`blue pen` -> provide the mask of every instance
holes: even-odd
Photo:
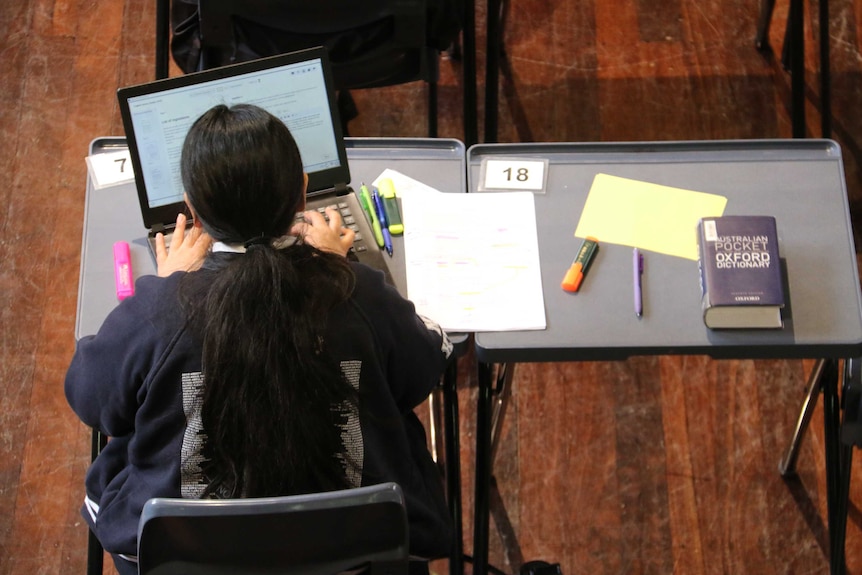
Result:
[[[372,187],[372,198],[382,230],[385,249],[391,258],[393,255],[393,251],[391,235],[388,228],[388,222],[386,218],[386,213],[380,196],[376,187]]]
[[[644,267],[644,258],[637,247],[633,249],[633,274],[634,296],[634,306],[636,315],[638,318],[642,317],[643,312],[642,289],[642,278]]]

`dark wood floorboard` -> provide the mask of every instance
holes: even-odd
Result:
[[[822,411],[818,408],[799,457],[798,477],[785,482],[776,472],[803,400],[812,361],[716,361],[703,357],[661,357],[605,362],[518,365],[495,469],[502,507],[494,516],[508,522],[506,546],[492,523],[491,563],[510,573],[516,561],[538,559],[561,563],[564,575],[607,573],[806,573],[827,573]],[[114,90],[153,78],[154,2],[147,0],[12,0],[0,3],[0,170],[7,182],[0,189],[0,565],[0,573],[84,573],[86,528],[78,513],[89,452],[89,434],[66,406],[62,391],[63,376],[72,352],[88,142],[101,135],[123,135]],[[508,7],[499,116],[499,141],[632,141],[790,137],[790,82],[779,61],[788,2],[778,2],[769,39],[776,53],[760,54],[753,46],[759,4],[753,0],[593,1],[515,0]],[[841,143],[853,218],[862,218],[862,49],[862,0],[834,0],[830,4],[834,138]],[[349,126],[354,136],[425,136],[424,86],[412,85],[354,93],[361,114]],[[459,369],[466,549],[470,553],[475,389],[471,356]],[[446,59],[441,64],[440,136],[462,138],[460,62]],[[817,2],[806,4],[806,87],[809,136],[820,136],[816,30]],[[846,558],[850,573],[862,573],[862,497],[858,465],[852,487]],[[485,2],[477,2],[479,97],[483,95]],[[434,572],[445,572],[446,562],[434,562]]]

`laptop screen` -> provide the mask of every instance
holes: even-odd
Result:
[[[333,188],[336,183],[346,184],[350,179],[326,51],[321,47],[120,89],[118,95],[145,225],[149,228],[156,224],[170,225],[183,208],[183,190],[180,173],[180,157],[184,139],[192,123],[207,110],[218,104],[232,105],[240,103],[254,104],[268,110],[286,124],[297,142],[305,171],[309,174],[309,192]]]

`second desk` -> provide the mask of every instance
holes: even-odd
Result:
[[[764,358],[821,358],[811,390],[825,393],[825,443],[830,535],[834,569],[840,569],[842,551],[838,545],[841,518],[833,504],[844,486],[839,478],[839,410],[837,404],[838,359],[858,357],[862,351],[862,303],[840,146],[830,140],[766,140],[754,141],[575,144],[492,144],[472,146],[468,152],[468,190],[477,191],[484,159],[548,160],[545,191],[534,195],[547,330],[476,334],[475,349],[479,364],[478,383],[474,545],[475,573],[487,572],[490,488],[492,457],[491,396],[506,394],[515,362],[620,360],[639,355],[696,354],[729,359]],[[633,310],[632,247],[603,243],[577,294],[562,291],[559,283],[575,256],[580,240],[572,237],[595,176],[600,173],[728,197],[726,214],[766,214],[777,218],[781,257],[785,264],[788,287],[783,330],[708,330],[703,323],[696,261],[650,252],[643,278],[644,314],[639,320]]]

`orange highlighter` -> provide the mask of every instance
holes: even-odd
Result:
[[[578,254],[563,279],[561,286],[564,291],[571,292],[577,292],[594,255],[598,248],[598,241],[595,237],[588,236],[584,240],[580,247]]]

